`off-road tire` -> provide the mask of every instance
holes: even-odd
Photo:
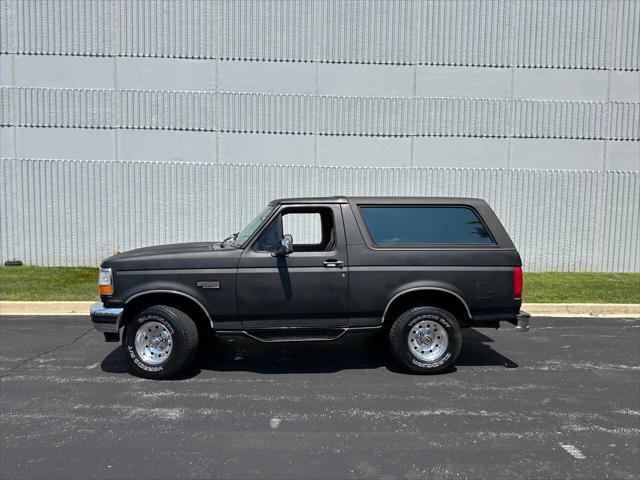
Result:
[[[392,353],[396,360],[406,369],[414,373],[425,374],[433,374],[445,371],[453,366],[462,349],[462,338],[461,329],[458,321],[452,313],[444,309],[430,306],[418,306],[410,309],[398,316],[390,328],[388,336]],[[413,328],[420,324],[424,324],[425,320],[434,329],[442,329],[446,332],[448,343],[445,350],[439,357],[429,361],[422,360],[414,354],[409,346],[410,339],[409,335]]]
[[[184,312],[174,307],[163,305],[155,305],[147,308],[138,314],[126,325],[122,343],[131,373],[140,377],[159,380],[172,378],[188,369],[196,357],[199,339],[197,326],[191,318]],[[170,353],[166,359],[161,364],[149,364],[136,352],[135,340],[139,327],[150,322],[156,322],[163,325],[171,334],[171,341],[172,345]]]

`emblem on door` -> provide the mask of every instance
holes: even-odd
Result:
[[[219,289],[220,287],[220,282],[218,281],[198,281],[196,285],[200,288],[213,289]]]

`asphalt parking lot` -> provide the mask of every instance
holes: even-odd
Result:
[[[511,328],[466,331],[464,350],[455,370],[438,376],[414,376],[398,372],[377,337],[351,336],[331,343],[262,345],[249,340],[217,340],[208,342],[195,371],[182,380],[160,382],[138,379],[128,374],[120,345],[103,342],[101,335],[90,328],[88,317],[0,317],[0,478],[13,478],[371,478],[640,478],[640,319],[533,319],[532,331],[524,335]]]

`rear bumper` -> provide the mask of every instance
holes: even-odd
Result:
[[[516,331],[525,332],[529,331],[530,327],[530,314],[522,310],[517,314],[517,320]]]
[[[92,323],[95,329],[101,332],[112,333],[117,333],[119,329],[120,321],[124,308],[106,308],[102,302],[95,302],[90,309],[90,315]]]

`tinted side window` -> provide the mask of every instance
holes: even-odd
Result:
[[[481,221],[472,209],[464,207],[413,206],[397,207],[375,206],[362,206],[360,210],[373,241],[378,244],[408,244],[412,245],[421,244],[492,244],[493,240]]]

